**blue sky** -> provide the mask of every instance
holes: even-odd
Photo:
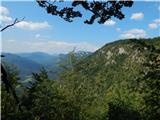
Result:
[[[2,42],[1,41],[2,47],[2,51],[5,52],[17,53],[28,52],[38,52],[36,51],[46,52],[51,54],[58,53],[66,53],[76,48],[77,51],[81,50],[86,51],[94,51],[101,47],[107,43],[117,40],[127,38],[144,38],[155,37],[159,36],[160,32],[160,2],[146,1],[140,1],[135,2],[131,8],[125,8],[122,10],[125,15],[125,19],[120,20],[113,18],[104,24],[99,24],[95,22],[93,25],[88,25],[83,23],[84,19],[89,17],[90,13],[85,13],[83,17],[74,19],[75,22],[69,23],[58,17],[47,14],[43,8],[39,7],[37,3],[29,1],[23,2],[21,1],[17,2],[9,1],[2,1],[0,9],[0,14],[1,12],[0,19],[1,23],[0,24],[0,28],[10,23],[16,18],[22,19],[21,18],[25,17],[24,21],[11,28],[8,29],[1,34]],[[69,2],[65,2],[64,5],[69,4]]]

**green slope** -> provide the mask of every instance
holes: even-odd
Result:
[[[121,40],[111,43],[107,44],[103,47],[95,52],[95,53],[91,55],[74,66],[72,70],[67,72],[62,75],[60,81],[64,86],[65,91],[69,94],[66,94],[72,98],[70,98],[78,107],[82,111],[82,115],[85,119],[87,118],[89,120],[94,118],[94,120],[100,120],[104,118],[107,118],[107,114],[109,110],[109,103],[125,104],[129,107],[126,109],[132,109],[132,112],[128,113],[129,114],[134,113],[134,111],[137,111],[137,117],[142,116],[145,114],[143,110],[145,106],[142,96],[146,93],[142,93],[137,89],[140,89],[140,85],[144,83],[139,80],[143,75],[142,72],[146,72],[149,70],[143,65],[149,61],[150,55],[156,53],[160,45],[160,37],[152,39],[144,39],[136,40],[138,39]],[[134,118],[134,115],[133,120],[139,118]]]

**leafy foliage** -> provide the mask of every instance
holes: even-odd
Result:
[[[91,18],[84,21],[84,23],[89,24],[93,24],[95,20],[98,20],[98,23],[101,24],[102,24],[113,17],[120,19],[120,20],[124,18],[126,16],[122,13],[121,9],[124,7],[131,7],[133,3],[133,1],[129,0],[131,1],[86,1],[88,0],[82,1],[73,1],[71,7],[67,7],[67,6],[61,9],[58,9],[57,1],[43,0],[37,0],[37,2],[41,8],[42,7],[45,8],[48,14],[56,15],[60,17],[69,22],[72,22],[74,17],[82,17],[82,12],[81,14],[80,10],[76,11],[73,9],[76,8],[78,6],[80,6],[87,11],[91,12]],[[59,0],[59,4],[63,4],[64,1]]]
[[[160,104],[160,56],[159,52],[160,54],[160,49],[158,49],[153,53],[151,53],[149,57],[150,57],[149,62],[145,64],[145,68],[146,67],[150,69],[145,73],[144,72],[143,82],[144,80],[144,85],[141,90],[142,91],[148,93],[143,96],[143,98],[146,104],[145,108],[147,113],[147,118],[150,119],[158,120],[160,115],[160,106],[159,108]]]
[[[123,102],[119,101],[115,101],[111,103],[107,103],[109,104],[109,109],[108,113],[109,119],[107,120],[139,120],[143,119],[141,118],[139,113],[138,112],[133,110],[133,108],[129,108],[128,109],[129,105],[125,105]]]
[[[3,81],[1,84],[1,112],[2,110],[1,115],[2,115],[1,118],[3,120],[16,118],[17,116],[20,112],[19,109],[20,111],[19,106],[20,108],[19,103],[19,99],[17,97],[17,95],[16,95],[14,90],[17,89],[19,89],[17,88],[21,86],[20,85],[17,81],[19,80],[18,72],[17,72],[16,68],[12,67],[8,65],[5,65],[5,69],[7,70],[7,74],[11,77],[7,80],[11,80],[8,82],[10,82],[9,91],[6,91],[6,83],[5,85]]]

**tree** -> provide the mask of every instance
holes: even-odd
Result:
[[[12,82],[11,79],[10,81],[11,77],[8,72],[5,68],[4,65],[3,66],[1,62],[1,79],[5,85],[5,88],[8,93],[11,92],[15,100],[17,105],[19,105],[19,101],[20,102],[16,94],[16,92],[11,83]],[[13,26],[18,23],[24,20],[24,18],[20,20],[17,19],[19,18],[16,18],[13,23],[7,25],[0,30],[0,32],[2,32],[8,28]],[[19,110],[22,111],[21,106],[19,106]],[[1,57],[6,57],[3,55],[1,55]]]
[[[20,100],[19,99],[17,95],[16,94],[16,90],[20,89],[21,84],[18,82],[19,78],[17,68],[9,65],[10,64],[5,64],[5,69],[7,72],[7,76],[9,76],[9,80],[11,81],[8,81],[7,85],[10,85],[8,86],[5,85],[7,84],[3,82],[1,85],[1,101],[2,105],[1,103],[2,115],[2,120],[6,120],[6,119],[8,120],[15,119],[19,116],[17,115],[22,111],[18,111],[21,110]],[[13,94],[10,94],[8,91],[9,91]],[[6,88],[8,88],[8,90],[7,92]]]
[[[68,53],[70,54],[65,55],[67,56],[60,57],[59,67],[62,68],[63,71],[68,70],[73,70],[74,68],[74,67],[78,61],[79,61],[77,56],[76,55],[75,50],[72,51]]]
[[[149,71],[145,73],[143,79],[142,79],[144,82],[145,83],[142,89],[142,91],[146,92],[147,94],[144,95],[143,98],[145,102],[146,105],[145,110],[147,114],[146,113],[147,119],[148,120],[158,120],[160,115],[160,56],[159,52],[160,54],[160,49],[156,49],[158,50],[154,50],[156,51],[150,54],[150,58],[147,64],[144,65],[148,68],[149,68]]]
[[[108,1],[94,1],[90,2],[86,0],[83,0],[79,1],[73,0],[71,7],[63,7],[62,9],[58,9],[58,5],[56,5],[56,0],[52,1],[48,0],[36,0],[40,7],[45,8],[48,14],[56,15],[62,18],[66,21],[71,22],[73,21],[73,18],[80,17],[82,17],[82,13],[79,11],[75,11],[74,8],[76,8],[79,6],[80,6],[87,11],[91,12],[91,14],[92,14],[90,18],[84,21],[84,23],[89,24],[93,24],[95,20],[98,20],[99,25],[100,24],[104,24],[105,22],[113,17],[117,18],[121,20],[126,16],[123,14],[121,9],[124,7],[130,7],[133,5],[133,1],[132,0],[128,1],[114,1],[116,0]],[[61,0],[59,0],[59,4],[60,2],[61,4],[65,1]]]
[[[142,120],[141,116],[140,115],[137,111],[133,110],[134,109],[129,106],[130,105],[125,105],[127,104],[123,102],[118,100],[114,100],[114,102],[110,102],[108,103],[109,107],[108,116],[109,117],[108,120]]]
[[[17,105],[20,111],[22,111],[21,106],[19,104],[20,102],[17,95],[16,94],[15,88],[13,87],[13,83],[12,83],[14,79],[12,76],[14,76],[10,74],[8,70],[7,71],[5,67],[4,69],[4,67],[1,62],[1,78],[2,80],[5,85],[5,89],[7,92],[7,93],[11,92],[11,94],[12,94],[14,99],[15,99]],[[18,80],[17,76],[16,79]]]

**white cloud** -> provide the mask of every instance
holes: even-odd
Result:
[[[67,53],[71,51],[72,51],[75,47],[77,51],[92,51],[92,52],[98,49],[98,47],[94,45],[90,44],[86,42],[79,42],[75,43],[71,42],[57,41],[52,40],[52,41],[39,40],[39,41],[34,40],[30,41],[18,41],[6,40],[2,40],[2,42],[3,48],[2,46],[3,52],[15,52],[13,53],[20,52],[38,52],[36,51],[51,53],[49,54],[60,53]],[[9,43],[13,42],[12,43],[12,44]]]
[[[111,20],[107,20],[104,24],[104,25],[109,26],[113,26],[117,23],[115,21]]]
[[[44,21],[46,22],[37,22],[27,21],[23,21],[18,23],[14,26],[16,26],[18,28],[30,30],[35,30],[48,28],[51,26],[47,23],[49,22]]]
[[[156,23],[152,23],[148,25],[150,29],[156,29],[158,27]]]
[[[15,25],[15,27],[23,29],[31,30],[35,30],[48,28],[51,26],[47,23],[49,22],[43,21],[45,22],[38,22],[26,21],[22,21],[18,23]],[[0,21],[1,23],[0,24],[4,25],[5,24],[9,24],[12,20],[13,22],[13,18],[9,16],[7,15],[9,15],[9,11],[6,7],[0,6]]]
[[[154,22],[159,25],[160,23],[160,17],[159,19],[155,19]]]
[[[10,14],[9,13],[9,11],[6,7],[0,6],[0,23],[3,24],[3,23],[6,24],[12,21],[12,18],[6,15]]]
[[[147,26],[151,29],[155,29],[159,27],[158,26],[160,25],[160,19],[154,19],[156,20],[152,20],[154,21]]]
[[[8,23],[12,21],[12,18],[4,15],[0,15],[0,21],[6,23]]]
[[[123,32],[123,34],[121,34],[121,37],[124,38],[143,38],[147,36],[146,31],[142,29],[133,29]]]
[[[0,14],[3,15],[8,15],[9,13],[9,11],[6,7],[0,6]]]
[[[144,15],[142,12],[138,12],[140,13],[134,13],[131,15],[131,19],[135,20],[139,20],[143,19]]]
[[[76,43],[72,43],[60,41],[40,41],[38,42],[31,43],[31,46],[30,44],[31,49],[35,50],[36,51],[40,51],[52,53],[68,53],[68,52],[73,50],[75,47],[77,51],[78,50],[89,51],[94,51],[98,48],[88,43],[84,42]]]

